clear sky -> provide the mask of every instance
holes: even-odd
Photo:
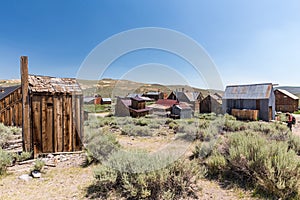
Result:
[[[216,65],[224,84],[241,84],[265,82],[271,82],[283,85],[300,86],[300,1],[264,0],[228,0],[224,1],[208,0],[183,1],[171,0],[136,0],[128,1],[100,0],[96,1],[88,0],[28,0],[24,1],[14,0],[0,0],[0,79],[10,79],[19,78],[19,56],[24,55],[29,56],[29,73],[65,77],[76,77],[79,68],[86,57],[98,44],[115,34],[134,28],[151,27],[160,27],[174,30],[183,33],[197,41],[211,57]],[[116,61],[105,76],[115,78],[120,77],[120,69],[125,66],[129,70],[139,65],[150,63],[160,63],[172,67],[181,73],[190,72],[185,62],[166,53],[160,53],[156,51],[147,50],[143,52],[133,53]],[[203,81],[199,80],[191,74],[190,81],[193,86],[203,87]]]

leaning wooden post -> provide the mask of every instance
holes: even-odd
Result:
[[[26,56],[21,56],[20,61],[21,80],[22,96],[22,130],[23,146],[23,150],[27,151],[31,151],[32,150],[31,145],[30,123],[29,106],[28,84],[28,57]]]

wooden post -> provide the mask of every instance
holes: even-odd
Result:
[[[22,96],[22,130],[23,146],[23,150],[27,151],[31,151],[32,150],[31,145],[31,140],[30,123],[29,104],[28,85],[28,57],[26,56],[21,56],[20,61],[21,80]]]

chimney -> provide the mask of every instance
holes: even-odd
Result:
[[[4,93],[4,89],[2,88],[0,91],[2,93]]]

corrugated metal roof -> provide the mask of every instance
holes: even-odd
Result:
[[[288,96],[293,99],[296,100],[300,99],[295,95],[291,93],[286,90],[280,89],[275,89],[286,95],[287,96]]]
[[[225,92],[222,98],[225,99],[268,99],[270,96],[272,89],[273,86],[272,83],[266,83],[262,84],[258,84],[246,85],[241,85],[227,86],[225,90]]]
[[[4,87],[0,87],[0,100],[4,99],[4,98],[12,93],[16,90],[20,88],[22,86],[20,85],[15,85],[17,86]]]
[[[170,107],[174,105],[174,104],[178,104],[178,101],[177,100],[165,99],[158,99],[156,103],[157,104],[165,106],[170,106]]]
[[[82,90],[81,90],[80,86],[75,78],[59,78],[47,76],[33,75],[29,75],[28,77],[29,85],[29,89],[33,92],[41,92],[60,93],[69,93],[74,94],[72,93],[78,94],[82,94]]]

